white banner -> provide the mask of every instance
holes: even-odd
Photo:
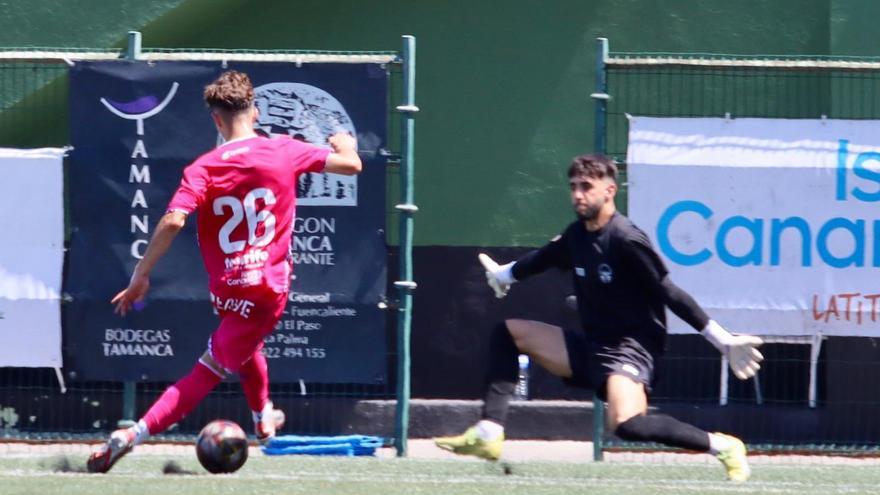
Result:
[[[64,240],[62,162],[64,150],[53,148],[22,150],[0,148],[0,230],[4,239],[0,244],[0,366],[25,367],[62,367],[60,302]]]
[[[880,336],[880,166],[880,121],[681,118],[631,117],[628,149],[629,217],[648,234],[669,268],[672,280],[695,297],[708,313],[731,331],[767,335],[817,335]],[[670,315],[670,332],[692,331],[685,323]]]

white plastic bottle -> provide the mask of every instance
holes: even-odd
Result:
[[[529,370],[530,360],[528,355],[520,354],[518,357],[518,378],[515,391],[515,400],[528,400],[529,396]]]

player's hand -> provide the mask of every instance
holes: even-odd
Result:
[[[352,135],[346,132],[338,132],[328,138],[328,142],[334,151],[338,153],[343,151],[350,150],[356,151],[357,147],[357,141]]]
[[[727,357],[730,367],[736,377],[742,380],[753,377],[760,368],[760,363],[763,359],[762,355],[757,348],[764,342],[759,336],[745,335],[734,335],[729,333],[714,320],[711,320],[702,333],[721,353]]]
[[[498,265],[491,257],[481,252],[478,256],[479,260],[485,269],[485,273],[488,285],[493,289],[497,298],[501,298],[505,297],[512,283],[517,282],[512,274],[512,267],[515,262],[511,262],[504,265]]]
[[[137,303],[142,302],[149,289],[150,284],[148,276],[142,275],[135,273],[131,279],[128,287],[117,294],[110,302],[116,305],[114,312],[123,316]]]

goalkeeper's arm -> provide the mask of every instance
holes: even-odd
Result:
[[[660,283],[660,287],[666,304],[674,314],[697,330],[724,355],[728,358],[732,370],[737,378],[744,379],[752,377],[760,368],[760,363],[764,358],[756,348],[763,343],[759,337],[746,335],[732,335],[706,314],[689,294],[677,286],[666,275]]]
[[[673,313],[699,332],[705,329],[709,323],[710,318],[689,294],[672,282],[668,276],[665,276],[660,283],[659,287],[664,301],[666,305]]]
[[[479,253],[479,260],[486,271],[487,284],[495,291],[496,297],[503,298],[507,293],[510,286],[514,283],[547,270],[552,267],[566,267],[570,264],[563,236],[558,236],[541,248],[531,251],[514,262],[500,265],[487,255],[483,253]]]

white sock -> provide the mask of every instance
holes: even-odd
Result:
[[[252,411],[252,415],[254,423],[258,423],[266,415],[271,415],[274,408],[272,401],[267,401],[262,411]]]
[[[493,421],[482,419],[476,425],[476,429],[477,435],[480,439],[490,441],[499,438],[504,432],[504,426]]]
[[[135,445],[138,445],[151,436],[146,423],[142,418],[137,424],[132,427],[136,435],[134,442]]]
[[[716,455],[721,452],[728,449],[732,446],[730,439],[722,435],[717,434],[713,433],[709,433],[710,453]]]

